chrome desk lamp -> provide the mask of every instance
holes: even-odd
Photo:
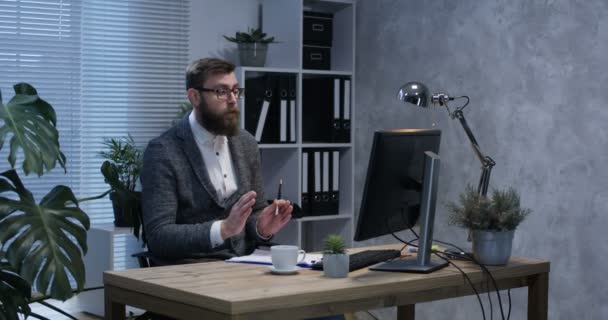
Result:
[[[429,108],[436,105],[444,106],[452,119],[458,119],[464,129],[467,136],[470,141],[475,152],[481,163],[481,175],[478,186],[478,193],[482,196],[486,196],[489,184],[491,170],[495,164],[494,160],[482,152],[470,128],[467,123],[462,110],[469,104],[469,97],[465,96],[451,97],[443,93],[436,93],[430,94],[429,90],[424,84],[417,82],[408,82],[399,89],[397,98],[401,101],[410,103],[423,108]],[[449,109],[448,102],[460,98],[466,99],[466,103],[462,106],[457,108],[453,111]]]

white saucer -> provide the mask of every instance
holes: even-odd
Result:
[[[269,266],[269,271],[270,269],[271,273],[281,275],[286,275],[297,274],[300,269],[299,267],[296,267],[292,269],[287,270],[277,269],[273,266]]]

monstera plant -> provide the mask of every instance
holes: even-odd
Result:
[[[0,150],[8,145],[8,162],[11,169],[0,173],[0,319],[18,319],[18,314],[29,315],[39,318],[44,318],[31,314],[28,305],[30,301],[32,289],[40,294],[54,299],[65,300],[84,288],[85,270],[82,257],[87,251],[86,235],[90,225],[88,216],[79,206],[79,202],[99,198],[105,195],[78,200],[69,187],[61,185],[55,186],[37,203],[32,193],[23,184],[16,169],[18,154],[22,152],[21,168],[25,176],[34,173],[41,176],[59,165],[66,171],[66,157],[60,150],[59,133],[56,127],[56,115],[52,106],[39,97],[34,87],[24,82],[14,85],[15,96],[5,105],[0,92]],[[76,281],[76,291],[70,285],[70,277]]]

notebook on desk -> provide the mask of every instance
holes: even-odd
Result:
[[[269,250],[256,249],[252,254],[246,256],[234,257],[230,259],[226,260],[226,262],[242,263],[257,264],[268,265],[272,265],[271,255]],[[322,260],[322,254],[305,253],[306,255],[303,262],[298,264],[299,267],[303,267],[308,268],[312,267],[315,263]]]

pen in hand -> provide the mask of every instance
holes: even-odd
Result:
[[[278,193],[277,200],[280,199],[281,199],[282,181],[282,179],[281,178],[279,182]],[[275,210],[275,215],[276,217],[279,213],[279,208],[277,203]]]

